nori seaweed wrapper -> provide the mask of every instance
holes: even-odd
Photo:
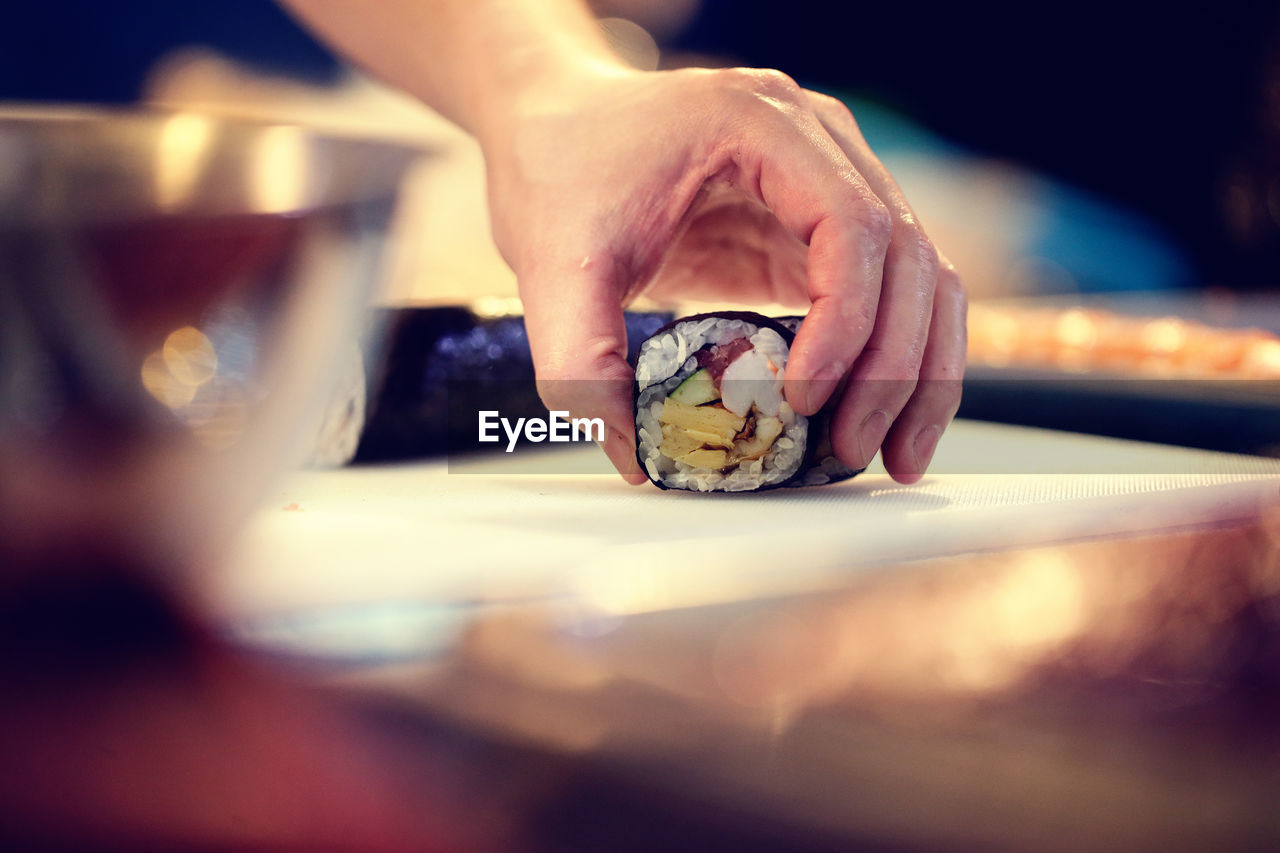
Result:
[[[640,348],[648,339],[673,329],[678,325],[710,318],[729,320],[739,320],[751,323],[761,327],[774,329],[789,345],[794,341],[795,330],[782,321],[794,318],[772,318],[765,315],[750,311],[735,310],[719,312],[706,312],[673,319],[651,332],[635,347],[634,352],[638,353]]]
[[[512,418],[546,417],[547,410],[538,396],[533,362],[522,315],[484,318],[463,307],[384,308],[376,322],[385,326],[381,374],[371,377],[370,388],[375,390],[369,416],[355,458],[357,462],[385,461],[475,451],[492,451],[494,446],[478,442],[477,419],[480,410],[498,410]],[[627,312],[625,316],[630,358],[633,362],[641,342],[672,318],[670,313]]]

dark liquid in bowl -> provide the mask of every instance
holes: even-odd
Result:
[[[208,306],[251,286],[256,288],[255,298],[271,298],[287,284],[287,265],[307,220],[302,216],[255,214],[212,216],[178,216],[86,227],[78,243],[85,272],[96,282],[113,309],[114,318],[124,333],[135,340],[153,340],[182,325],[197,323]]]

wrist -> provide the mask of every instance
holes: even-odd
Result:
[[[486,155],[505,149],[511,143],[519,126],[533,119],[571,114],[596,89],[625,78],[643,73],[626,64],[608,49],[563,51],[540,45],[510,57],[499,71],[499,79],[487,82],[485,90],[476,92],[470,99],[473,108],[468,119],[468,128],[480,143]]]

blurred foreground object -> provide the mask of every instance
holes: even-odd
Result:
[[[1268,848],[1279,836],[1276,715],[1280,694],[1280,521],[1274,501],[1245,521],[1211,529],[908,563],[845,576],[818,593],[651,608],[639,587],[636,608],[597,612],[579,602],[553,602],[490,613],[468,631],[459,653],[444,665],[390,667],[355,680],[384,689],[406,704],[543,756],[512,768],[543,771],[532,849],[699,850],[998,849],[1058,850]]]
[[[188,849],[431,849],[430,838],[449,848],[430,815],[395,799],[410,786],[386,781],[390,767],[345,715],[241,661],[211,638],[183,603],[191,576],[218,563],[232,533],[278,472],[301,456],[300,426],[315,408],[378,280],[387,228],[402,173],[420,151],[322,134],[286,124],[235,122],[194,112],[98,111],[10,107],[0,114],[0,333],[0,678],[0,766],[0,845]]]
[[[344,353],[338,342],[352,334],[375,284],[398,181],[415,153],[405,148],[315,134],[290,125],[234,122],[193,113],[10,109],[0,113],[0,151],[11,165],[0,180],[0,495],[6,575],[36,571],[50,551],[77,547],[89,556],[105,552],[119,562],[187,570],[215,561],[221,543],[276,473],[300,457],[298,423],[319,405],[321,388]]]

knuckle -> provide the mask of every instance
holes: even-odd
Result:
[[[843,350],[853,356],[862,351],[870,339],[875,327],[877,308],[875,302],[861,297],[860,292],[849,291],[821,297],[811,306],[810,315],[815,316],[819,313],[830,316],[835,325],[827,328],[838,329]]]
[[[914,224],[910,224],[903,227],[897,239],[898,249],[904,258],[918,267],[932,280],[936,281],[939,276],[939,260],[937,251],[927,236],[919,226]]]
[[[913,339],[904,346],[891,349],[869,347],[863,351],[862,360],[865,365],[867,378],[896,382],[910,382],[914,390],[914,383],[918,380],[923,362],[924,344]]]
[[[907,376],[914,378],[919,377],[924,360],[924,353],[925,347],[924,343],[912,340],[905,348],[898,360],[894,363],[894,367]]]
[[[727,109],[736,115],[754,106],[757,100],[750,69],[738,68],[725,68],[703,71],[697,79],[700,83],[700,90],[707,103],[719,109]]]
[[[708,72],[704,79],[713,89],[720,88],[745,93],[749,93],[752,89],[752,69],[736,67],[729,67]]]
[[[816,111],[828,121],[837,126],[857,130],[858,126],[855,118],[848,106],[843,100],[827,94],[815,92],[811,94],[814,102]]]
[[[966,288],[956,268],[949,262],[940,258],[938,274],[938,292],[953,301],[963,309],[967,309],[968,298]]]
[[[851,218],[866,239],[877,245],[888,245],[891,241],[893,230],[893,221],[892,216],[886,205],[878,199],[861,199],[854,208]]]
[[[758,73],[758,69],[736,66],[722,68],[711,72],[714,76],[736,84],[744,88],[750,88],[752,82]]]
[[[780,71],[769,69],[745,68],[731,68],[718,71],[713,77],[715,87],[738,95],[742,100],[744,107],[766,107],[775,110],[781,107],[793,107],[803,101],[803,89],[791,77]]]
[[[788,100],[798,100],[802,89],[795,80],[783,72],[773,69],[753,69],[752,73],[758,93],[771,97],[777,97]]]
[[[828,94],[820,92],[811,92],[809,95],[816,109],[832,116],[838,115],[842,107],[844,106],[842,101]]]
[[[847,305],[844,319],[850,335],[850,342],[862,346],[869,340],[874,330],[877,307],[866,300],[855,300],[845,304]]]
[[[536,389],[541,400],[550,408],[567,410],[575,414],[601,414],[618,395],[626,396],[635,377],[624,357],[618,355],[616,339],[609,335],[602,335],[580,342],[571,353],[560,349],[543,353],[536,363]]]

